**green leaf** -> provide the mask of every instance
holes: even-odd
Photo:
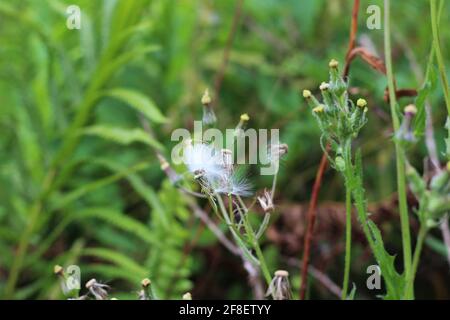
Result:
[[[104,260],[111,262],[125,271],[135,274],[140,278],[144,278],[148,276],[148,273],[146,269],[138,264],[127,256],[119,252],[114,251],[110,249],[102,248],[87,248],[83,250],[83,255],[95,257]]]
[[[387,292],[384,298],[388,300],[397,299],[402,299],[404,291],[405,285],[405,278],[403,274],[399,274],[396,270],[394,264],[395,256],[391,255],[385,250],[381,234],[378,228],[372,220],[368,220],[368,225],[374,238],[375,245],[374,250],[374,255],[381,270],[381,274],[385,282]]]
[[[79,220],[84,221],[90,218],[95,218],[99,219],[120,229],[136,236],[147,243],[152,244],[156,249],[159,245],[159,243],[152,233],[148,227],[141,222],[137,220],[125,215],[120,212],[115,211],[109,208],[90,208],[81,211],[73,215],[73,220]]]
[[[128,145],[132,143],[139,142],[146,144],[150,146],[159,150],[163,150],[163,146],[143,130],[139,128],[128,129],[103,125],[97,125],[89,127],[82,130],[82,134],[97,136],[102,138],[108,140],[124,145]]]
[[[419,137],[423,135],[425,130],[426,120],[426,115],[425,104],[426,100],[430,94],[436,87],[436,73],[431,65],[428,70],[427,77],[425,80],[423,87],[419,91],[416,99],[415,104],[417,108],[417,113],[414,119],[413,123],[413,127],[415,135]]]
[[[150,98],[143,94],[137,91],[129,89],[123,88],[116,88],[107,91],[103,94],[115,98],[125,103],[143,114],[150,120],[157,123],[163,123],[167,120],[164,116],[156,106],[154,102]]]
[[[352,288],[352,290],[351,291],[346,298],[346,300],[354,300],[356,292],[356,286],[354,282]]]
[[[82,270],[84,274],[88,273],[88,274],[97,276],[102,274],[102,278],[110,280],[111,279],[122,279],[132,283],[138,284],[142,280],[138,275],[113,266],[103,264],[95,263],[91,263],[88,265],[83,267]]]
[[[62,208],[85,195],[94,191],[100,188],[115,182],[118,180],[123,178],[134,172],[146,169],[150,165],[146,162],[142,162],[127,168],[125,167],[116,173],[107,177],[101,179],[95,180],[93,182],[82,185],[74,190],[58,198],[56,202],[52,207],[52,210],[54,210]]]
[[[125,178],[126,178],[134,189],[146,202],[152,210],[152,212],[157,214],[162,224],[161,226],[166,230],[172,227],[169,223],[167,213],[165,209],[162,205],[157,195],[153,189],[148,185],[145,182],[139,175],[134,173],[137,172],[133,170],[134,172],[128,171]],[[109,159],[100,158],[96,158],[93,162],[101,165],[118,174],[126,170],[122,165]]]

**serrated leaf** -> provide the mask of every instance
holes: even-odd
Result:
[[[114,88],[103,93],[106,95],[115,98],[125,103],[131,107],[145,115],[149,120],[158,123],[163,123],[167,120],[161,112],[157,107],[153,100],[148,97],[140,92],[135,90],[123,88]]]
[[[382,276],[385,282],[387,292],[384,298],[388,300],[395,299],[402,299],[404,291],[405,285],[405,278],[403,274],[399,274],[396,270],[394,264],[395,256],[391,255],[385,250],[381,234],[378,228],[372,220],[368,220],[368,225],[372,234],[374,238],[375,245],[374,250],[374,255],[380,268]]]
[[[159,150],[163,150],[163,146],[158,142],[152,138],[143,130],[139,128],[128,129],[103,125],[97,125],[89,127],[82,130],[82,134],[97,136],[102,138],[108,140],[124,145],[128,145],[132,143],[139,142],[146,144],[150,146]]]

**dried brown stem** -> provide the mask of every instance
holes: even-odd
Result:
[[[318,169],[313,187],[312,194],[309,205],[307,216],[307,231],[304,238],[304,251],[301,269],[301,284],[299,296],[302,301],[305,296],[309,262],[312,237],[316,215],[316,208],[318,196],[320,190],[322,179],[328,163],[327,158],[325,152],[322,156],[320,164]],[[329,148],[329,145],[326,146]]]
[[[352,13],[351,28],[350,33],[349,44],[346,56],[346,61],[350,60],[349,59],[350,52],[355,48],[356,44],[357,25],[360,0],[355,0],[354,3]],[[344,77],[348,75],[344,73]]]

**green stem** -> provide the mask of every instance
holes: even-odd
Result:
[[[351,155],[351,140],[346,142],[344,154],[345,160],[345,172],[346,198],[346,227],[345,256],[344,277],[342,291],[342,300],[345,300],[347,297],[347,293],[349,284],[349,280],[351,263],[351,246],[352,218],[352,193],[350,180],[353,176],[352,168]]]
[[[268,286],[269,286],[271,282],[271,278],[270,273],[259,245],[252,227],[248,220],[247,214],[248,210],[240,197],[238,195],[238,199],[245,212],[242,216],[242,220],[247,234],[250,242],[256,253],[260,268]],[[230,231],[235,239],[237,244],[243,252],[248,251],[248,250],[244,245],[244,241],[240,238],[239,234],[232,223],[228,215],[229,214],[226,209],[222,199],[219,194],[214,194],[218,202],[220,210],[224,219],[228,226]],[[255,260],[254,264],[257,262]]]
[[[444,97],[446,104],[448,114],[450,117],[450,97],[448,89],[449,87],[444,61],[440,44],[439,33],[439,23],[438,12],[436,6],[436,0],[430,0],[431,25],[432,29],[433,43],[435,53],[437,60],[440,75],[443,89]],[[442,9],[443,2],[440,7]]]
[[[233,212],[233,206],[232,195],[230,194],[228,198],[229,204],[229,212],[230,220],[233,225],[235,224],[235,218]]]
[[[245,204],[240,196],[238,194],[237,198],[241,205],[244,209],[246,213],[243,217],[244,227],[249,237],[258,259],[260,263],[261,270],[266,281],[268,286],[270,285],[272,279],[263,254],[254,230],[248,218],[248,210]]]
[[[342,292],[342,300],[346,300],[349,281],[350,268],[351,260],[351,232],[352,228],[351,223],[351,212],[352,208],[351,195],[351,191],[346,187],[346,232],[345,255],[345,259],[344,276]]]
[[[30,212],[28,223],[20,237],[18,248],[15,254],[8,278],[5,288],[4,293],[4,298],[9,299],[13,298],[13,295],[20,272],[22,268],[27,250],[30,243],[30,240],[36,227],[40,214],[42,210],[42,206],[44,199],[47,195],[51,187],[54,177],[54,171],[50,171],[44,181],[42,189],[43,189],[42,195],[35,201],[31,207]]]
[[[414,287],[413,287],[418,265],[420,258],[421,253],[427,232],[428,232],[428,228],[426,226],[425,222],[421,222],[421,225],[419,231],[416,247],[414,253],[412,265],[412,268],[409,279],[407,279],[406,288],[405,287],[405,292],[414,292]],[[411,296],[412,299],[415,296]]]
[[[397,185],[398,191],[399,210],[400,216],[403,251],[405,275],[406,279],[410,278],[411,268],[411,241],[409,223],[409,219],[406,194],[405,169],[405,159],[401,147],[397,141],[394,141],[395,145],[396,157]],[[390,104],[391,114],[393,123],[394,131],[399,130],[400,122],[397,113],[397,106],[393,73],[391,51],[390,28],[390,0],[384,0],[384,39],[385,55],[388,84]],[[406,297],[413,296],[413,292],[407,292]]]

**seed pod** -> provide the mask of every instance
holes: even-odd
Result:
[[[266,296],[272,296],[274,300],[288,300],[292,299],[292,295],[289,280],[288,278],[289,274],[286,270],[277,270],[272,280],[266,293]]]

